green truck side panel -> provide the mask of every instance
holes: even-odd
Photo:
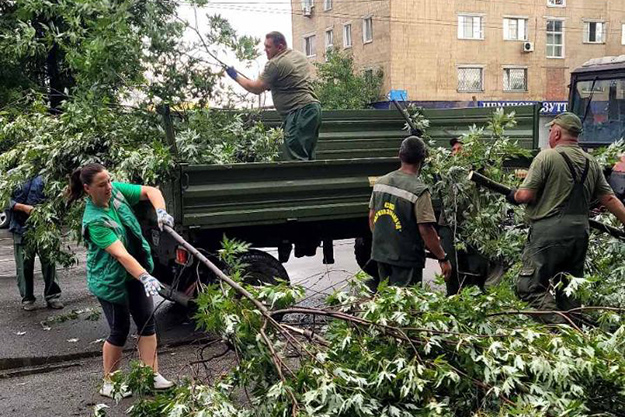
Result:
[[[186,182],[182,196],[183,226],[207,228],[286,223],[300,221],[315,221],[366,216],[371,189],[371,183],[377,177],[399,167],[396,158],[370,158],[361,159],[294,162],[284,162],[268,164],[240,164],[221,166],[182,166],[182,175]]]
[[[180,185],[170,184],[164,187],[169,207],[173,206],[178,224],[191,228],[206,229],[344,219],[367,218],[368,204],[374,179],[400,167],[396,157],[401,140],[406,136],[403,119],[397,111],[361,110],[324,112],[322,130],[319,141],[316,161],[235,164],[231,165],[180,165]],[[426,110],[425,115],[430,121],[428,132],[439,146],[448,146],[449,139],[466,133],[470,125],[484,126],[493,109],[473,108],[446,110]],[[538,135],[538,106],[515,107],[517,126],[506,131],[509,136],[518,140],[525,148],[535,148]],[[262,116],[267,124],[280,124],[276,112],[268,112]]]
[[[323,120],[317,150],[317,159],[333,159],[362,158],[374,156],[381,157],[391,157],[396,155],[400,143],[407,133],[403,128],[406,123],[397,110],[356,110],[352,111],[323,111]],[[468,132],[471,125],[485,126],[494,109],[490,108],[467,108],[463,109],[424,109],[424,116],[431,121],[428,133],[436,143],[436,146],[449,146],[449,140]],[[507,129],[507,134],[512,138],[517,139],[522,146],[529,149],[537,148],[538,132],[538,106],[506,107],[507,112],[515,111],[517,126]],[[278,126],[281,122],[276,112],[265,112],[262,120],[270,126]]]

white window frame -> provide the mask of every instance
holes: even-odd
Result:
[[[312,8],[314,5],[314,0],[303,0],[301,1],[302,5],[302,8]]]
[[[351,21],[343,24],[343,48],[346,49],[351,48],[353,44],[352,30],[352,26]],[[347,38],[346,34],[349,33],[349,43],[346,42]],[[349,32],[346,31],[349,26]]]
[[[303,51],[307,58],[312,58],[316,57],[316,34],[314,33],[309,33],[311,34],[304,35],[303,38]],[[308,54],[308,50],[307,45],[309,41],[313,37],[313,41],[311,54]]]
[[[545,36],[547,36],[547,32],[546,28],[547,24],[551,21],[558,21],[562,23],[562,32],[561,30],[562,38],[562,56],[550,56],[546,54],[547,59],[564,59],[566,55],[566,34],[565,19],[557,17],[545,17]],[[546,45],[545,43],[546,47],[549,47],[545,39]],[[556,33],[558,32],[553,32]]]
[[[333,6],[333,0],[324,0],[324,5],[323,10],[326,11],[332,10]]]
[[[503,91],[507,93],[523,93],[529,91],[529,74],[528,67],[524,66],[519,66],[509,65],[503,67]],[[525,89],[505,89],[505,73],[510,70],[524,70],[525,84]]]
[[[625,23],[622,23],[622,37],[621,44],[624,45],[625,45]]]
[[[462,65],[458,65],[456,70],[458,85],[459,83],[459,74],[461,69],[479,69],[481,72],[481,79],[480,83],[482,88],[478,90],[460,90],[457,84],[457,93],[479,93],[485,91],[485,76],[484,65],[478,65],[464,64]]]
[[[563,4],[557,4],[555,3],[559,0],[547,0],[547,7],[561,8],[566,7],[566,0],[561,0],[561,3]]]
[[[458,13],[457,17],[458,33],[457,32],[458,39],[465,40],[484,40],[485,36],[485,14],[467,13]],[[472,37],[466,37],[463,29],[464,27],[464,19],[472,18]],[[479,34],[478,38],[474,35],[476,35],[475,21],[476,17],[480,19]]]
[[[333,27],[329,27],[325,29],[324,35],[325,49],[326,51],[334,46],[334,38]],[[330,34],[329,38],[328,34]]]
[[[583,19],[584,26],[583,31],[583,44],[605,44],[607,39],[607,24],[605,20]],[[590,27],[592,23],[597,24],[601,24],[601,34],[600,32],[601,40],[599,41],[590,41]]]
[[[373,42],[373,17],[370,15],[362,18],[362,30],[363,44],[367,44]],[[371,35],[370,39],[366,39],[366,29],[367,21],[371,21],[371,31],[370,35]]]
[[[529,28],[529,18],[525,16],[503,16],[503,39],[507,41],[522,41],[524,42],[529,40],[529,34],[528,36]],[[517,27],[517,37],[513,38],[509,37],[510,31],[510,21],[516,21]],[[523,22],[524,26],[523,31],[523,37],[519,39],[519,22]]]

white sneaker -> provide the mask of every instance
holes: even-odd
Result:
[[[159,373],[155,373],[154,376],[154,389],[157,390],[162,390],[170,388],[175,385],[174,384],[174,383],[166,379]]]
[[[102,387],[98,393],[103,396],[114,399],[118,399],[130,397],[132,393],[126,385],[122,385],[120,392],[113,393],[114,383],[110,380],[105,378],[103,381]]]

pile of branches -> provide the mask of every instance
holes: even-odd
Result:
[[[237,265],[237,254],[248,249],[245,244],[225,242],[222,263],[233,266],[229,277],[214,269],[221,283],[204,287],[198,299],[197,324],[205,330],[219,334],[226,347],[235,353],[237,362],[233,369],[213,382],[215,375],[186,380],[169,392],[138,400],[127,412],[132,416],[451,416],[616,416],[625,414],[625,311],[620,306],[624,290],[614,287],[617,278],[623,279],[621,243],[603,235],[592,235],[593,243],[602,245],[604,252],[590,250],[588,276],[572,278],[567,290],[584,300],[584,306],[568,313],[582,313],[587,318],[582,325],[545,325],[534,319],[549,312],[531,310],[514,295],[514,281],[518,271],[519,227],[510,222],[509,208],[493,196],[474,190],[459,172],[474,168],[478,161],[485,172],[511,185],[520,181],[497,164],[506,152],[527,153],[505,137],[501,122],[513,123],[513,115],[497,112],[486,129],[473,129],[464,139],[467,150],[485,149],[473,155],[466,166],[460,161],[452,167],[459,173],[443,172],[435,187],[458,187],[453,200],[464,210],[452,217],[462,227],[489,227],[486,219],[475,219],[471,205],[509,221],[510,227],[497,227],[497,232],[481,233],[470,242],[487,251],[486,256],[508,255],[510,267],[502,282],[482,293],[477,288],[467,288],[452,298],[424,287],[398,288],[382,284],[374,295],[365,284],[365,275],[355,276],[348,287],[328,297],[326,308],[306,308],[296,305],[304,296],[304,288],[284,284],[256,287],[245,284],[242,265]],[[290,324],[288,319],[294,314],[312,317],[313,327]],[[447,151],[434,151],[430,160],[435,171],[437,162],[451,160]],[[457,245],[468,244],[464,234],[457,235]],[[511,217],[523,222],[519,212]]]

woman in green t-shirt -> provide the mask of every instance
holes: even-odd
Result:
[[[149,200],[156,209],[159,227],[166,225],[173,227],[173,218],[165,211],[165,202],[160,191],[153,187],[113,182],[104,166],[93,162],[72,172],[67,197],[70,204],[86,194],[87,198],[82,223],[82,233],[88,248],[87,255],[87,284],[90,291],[98,298],[110,328],[110,334],[103,347],[104,382],[99,394],[113,398],[113,385],[109,376],[118,369],[122,356],[122,351],[130,329],[130,315],[136,324],[138,332],[138,350],[141,361],[155,371],[154,389],[165,389],[174,385],[158,373],[157,346],[152,296],[157,295],[161,286],[158,280],[150,275],[153,265],[149,245],[142,235],[140,225],[131,208],[142,200]],[[131,395],[125,388],[118,395],[126,396]]]

